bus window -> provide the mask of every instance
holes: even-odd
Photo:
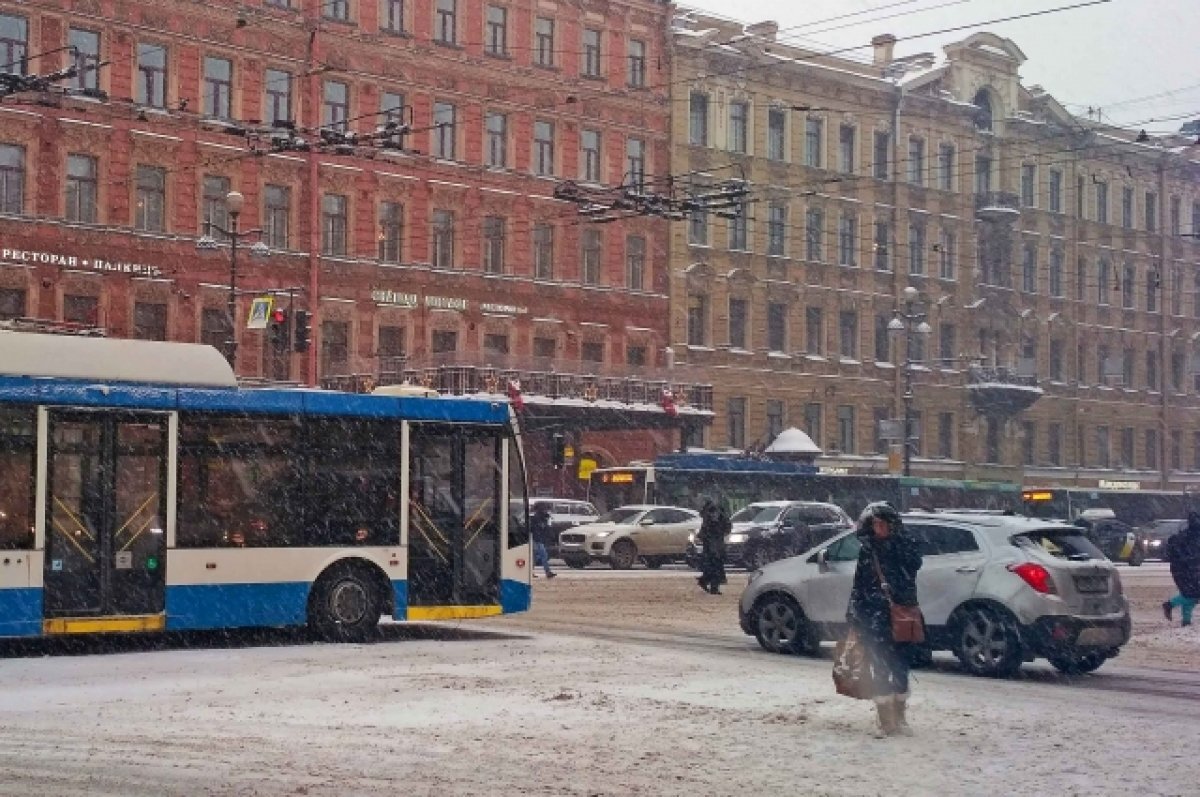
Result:
[[[360,419],[342,419],[335,421],[321,420],[310,427],[305,449],[312,458],[304,496],[307,505],[306,544],[311,546],[366,545],[393,545],[399,543],[400,439],[398,424]]]
[[[35,455],[35,411],[30,409],[0,409],[0,550],[33,549],[33,527]]]
[[[527,512],[528,507],[523,466],[520,449],[515,440],[510,440],[505,443],[508,447],[508,490],[507,494],[509,510],[508,547],[513,548],[528,544],[529,540],[529,520]]]

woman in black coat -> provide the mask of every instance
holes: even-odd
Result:
[[[922,556],[917,541],[907,533],[897,511],[887,503],[869,504],[860,517],[857,532],[861,545],[846,619],[865,645],[881,732],[885,735],[911,734],[905,714],[909,688],[909,667],[904,644],[893,642],[890,603],[909,606],[918,604],[916,578],[922,563]],[[880,572],[885,583],[880,583]]]
[[[701,512],[702,524],[697,536],[703,550],[701,561],[701,574],[698,580],[699,587],[712,594],[720,594],[720,585],[726,581],[724,566],[726,550],[725,538],[732,527],[728,517],[714,501],[706,498]]]

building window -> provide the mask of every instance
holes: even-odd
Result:
[[[1107,224],[1109,219],[1108,185],[1104,182],[1095,182],[1096,204],[1096,221],[1102,224]]]
[[[839,405],[837,409],[838,436],[837,441],[837,449],[843,453],[852,454],[856,452],[856,432],[855,428],[856,412],[856,407],[852,405]]]
[[[483,342],[483,348],[485,355],[494,356],[505,356],[509,354],[509,338],[507,334],[499,333],[490,333],[484,335]]]
[[[925,179],[925,139],[918,137],[910,137],[909,142],[909,155],[907,167],[908,171],[908,180],[912,185],[923,186]]]
[[[768,255],[780,257],[785,256],[786,250],[787,205],[777,202],[772,202],[768,209]]]
[[[689,143],[693,145],[708,146],[709,142],[708,120],[709,110],[709,99],[707,94],[692,91],[689,102]]]
[[[1171,355],[1171,385],[1173,390],[1178,393],[1183,391],[1184,368],[1185,358],[1183,351],[1174,351]]]
[[[854,127],[849,125],[841,125],[839,131],[839,170],[844,173],[850,174],[854,173],[856,165],[855,151],[856,143],[856,131]]]
[[[554,56],[554,20],[546,17],[536,17],[535,24],[534,64],[545,67],[552,67],[555,61]]]
[[[0,14],[0,72],[18,75],[23,75],[27,73],[28,24],[25,18],[16,16]]]
[[[285,250],[289,249],[290,191],[288,187],[276,185],[265,185],[264,190],[263,242],[272,249]]]
[[[1076,217],[1081,220],[1085,219],[1086,182],[1084,176],[1081,175],[1077,177],[1076,196]]]
[[[433,234],[432,241],[433,246],[432,257],[433,268],[446,269],[454,268],[455,254],[455,220],[453,211],[439,210],[433,210],[432,217]]]
[[[767,337],[768,351],[780,353],[786,352],[787,348],[787,305],[783,303],[769,302],[767,308]]]
[[[839,220],[839,264],[846,266],[856,266],[857,239],[857,217],[850,213],[843,213]]]
[[[1134,353],[1132,349],[1125,349],[1122,354],[1121,367],[1122,386],[1127,389],[1132,389],[1136,387],[1134,375],[1135,361]]]
[[[1023,164],[1021,167],[1021,202],[1022,206],[1031,208],[1036,207],[1036,167],[1032,164]]]
[[[938,455],[940,458],[949,459],[953,457],[954,426],[954,420],[953,413],[943,412],[938,415]]]
[[[1063,213],[1062,193],[1063,183],[1063,174],[1061,170],[1054,169],[1049,170],[1049,211],[1053,213]]]
[[[6,288],[0,288],[0,320],[9,320],[26,316],[27,293],[24,289]]]
[[[23,213],[24,178],[25,174],[25,152],[24,147],[7,144],[0,144],[0,213],[17,215]]]
[[[975,194],[988,194],[991,190],[991,179],[992,163],[991,158],[985,155],[976,155],[975,162]]]
[[[601,180],[601,168],[600,163],[601,155],[600,132],[584,128],[581,132],[581,157],[580,161],[581,169],[580,177],[584,182],[597,183]]]
[[[807,403],[804,408],[804,418],[805,430],[812,440],[819,445],[824,445],[820,442],[823,438],[823,405],[819,403]]]
[[[939,366],[946,368],[953,368],[957,363],[956,327],[953,323],[942,322],[939,327]]]
[[[533,238],[534,273],[536,279],[545,280],[553,279],[554,271],[553,263],[554,233],[553,228],[550,224],[538,223],[533,226],[532,240]]]
[[[924,223],[912,223],[909,228],[909,267],[911,275],[925,275],[925,268],[926,230]]]
[[[398,374],[402,369],[403,363],[407,356],[406,333],[406,328],[402,326],[385,326],[381,325],[378,330],[377,345],[377,354],[381,372],[389,372]]]
[[[1147,429],[1145,435],[1145,468],[1153,470],[1159,468],[1159,448],[1157,431],[1152,429]]]
[[[874,347],[874,361],[878,363],[886,363],[891,362],[891,338],[888,327],[892,317],[887,314],[877,314],[875,322]]]
[[[741,449],[745,447],[745,425],[746,399],[742,397],[737,397],[728,399],[728,446],[732,448]]]
[[[73,57],[72,61],[77,73],[68,85],[79,90],[95,90],[99,89],[100,34],[89,30],[70,28],[68,36],[69,46],[73,48]]]
[[[749,247],[748,224],[748,204],[743,201],[738,203],[729,219],[729,250],[747,251]]]
[[[1181,269],[1177,265],[1172,271],[1171,301],[1172,305],[1171,314],[1177,316],[1181,316],[1183,311],[1183,274]]]
[[[747,300],[740,298],[729,298],[729,344],[732,349],[744,350],[748,348],[747,343],[747,312],[748,304]]]
[[[646,43],[640,40],[632,39],[628,43],[628,86],[634,88],[643,88],[646,84]]]
[[[1084,301],[1086,297],[1087,270],[1087,263],[1085,258],[1080,257],[1077,263],[1076,286],[1076,297],[1078,301]]]
[[[343,195],[326,194],[322,199],[322,248],[323,254],[331,256],[345,256],[347,252],[347,240],[348,218],[347,197]]]
[[[1124,266],[1121,284],[1122,302],[1122,307],[1126,309],[1134,309],[1134,292],[1135,268],[1131,263]]]
[[[1065,295],[1063,281],[1063,255],[1061,251],[1056,249],[1052,249],[1049,254],[1049,267],[1048,272],[1049,290],[1051,297],[1061,297]]]
[[[840,356],[844,359],[849,359],[853,360],[858,358],[858,317],[856,312],[850,311],[842,311],[839,315]]]
[[[1134,190],[1130,187],[1122,187],[1122,226],[1126,229],[1132,229],[1134,225],[1133,221],[1134,215]]]
[[[1047,428],[1047,461],[1049,465],[1056,466],[1061,466],[1062,462],[1062,442],[1063,436],[1061,423],[1051,422]]]
[[[1177,196],[1172,196],[1169,201],[1169,233],[1173,236],[1180,236],[1182,233],[1181,219],[1182,213],[1182,207],[1181,198]]]
[[[944,228],[941,232],[941,239],[938,246],[939,262],[939,275],[941,279],[950,280],[956,279],[956,236],[954,232]]]
[[[641,138],[627,138],[626,147],[626,179],[628,185],[638,190],[643,189],[645,184],[645,143]]]
[[[707,346],[708,304],[708,297],[703,294],[690,294],[688,300],[687,329],[687,340],[689,346]]]
[[[76,295],[67,294],[63,298],[63,321],[70,323],[93,327],[99,324],[99,300],[96,296]]]
[[[938,174],[939,188],[943,190],[950,191],[954,190],[954,174],[955,148],[953,144],[944,143],[939,146],[938,169]]]
[[[165,228],[166,185],[166,170],[162,168],[138,165],[136,172],[136,190],[135,229],[150,232],[162,232]]]
[[[1147,192],[1145,195],[1145,206],[1144,210],[1145,224],[1145,229],[1149,232],[1157,232],[1157,210],[1158,200],[1156,192]]]
[[[767,422],[766,435],[766,440],[768,443],[774,440],[783,431],[784,415],[784,405],[781,400],[773,399],[768,399],[766,403],[766,418]]]
[[[554,358],[558,344],[554,338],[538,337],[533,337],[533,355],[536,360],[549,360]]]
[[[543,121],[535,121],[534,126],[534,173],[543,176],[550,176],[554,174],[554,123]]]
[[[626,347],[626,365],[633,367],[640,368],[646,366],[647,362],[647,347],[639,345],[631,345]]]
[[[1158,312],[1158,293],[1161,287],[1160,276],[1156,270],[1150,269],[1146,275],[1146,311],[1153,313]]]
[[[486,145],[485,162],[487,166],[495,168],[503,168],[507,166],[507,115],[496,112],[487,112],[485,121],[487,141]]]
[[[602,76],[601,47],[601,31],[593,29],[583,29],[583,77],[598,78]]]
[[[213,347],[222,350],[228,345],[231,327],[228,314],[225,309],[209,308],[204,308],[201,313],[201,322],[199,342]]]
[[[347,129],[347,121],[350,114],[349,87],[344,83],[337,81],[324,81],[323,90],[322,125],[327,128],[343,131]]]
[[[350,20],[349,4],[348,0],[324,0],[321,6],[323,15],[326,19],[337,21],[346,22]]]
[[[403,205],[393,201],[382,201],[379,207],[379,224],[378,259],[385,263],[400,263],[402,258]]]
[[[626,240],[626,264],[627,286],[630,290],[640,291],[644,290],[645,282],[645,264],[646,242],[645,238],[640,236],[628,236]]]
[[[399,34],[404,32],[406,28],[405,13],[405,0],[381,0],[380,29],[386,32]]]
[[[1036,448],[1036,423],[1032,421],[1024,421],[1022,424],[1022,464],[1026,466],[1032,466],[1036,464],[1035,458]]]
[[[1192,203],[1192,215],[1191,231],[1194,236],[1200,236],[1200,200]]]
[[[219,240],[228,240],[227,232],[231,229],[226,198],[231,189],[230,179],[220,176],[206,175],[202,182],[202,209],[204,234]]]
[[[1097,303],[1102,306],[1110,305],[1110,292],[1114,286],[1110,284],[1109,262],[1102,259],[1098,263]]]
[[[878,179],[885,180],[889,179],[890,141],[890,133],[883,131],[876,131],[874,135],[874,154],[872,166],[873,176]]]
[[[748,141],[749,103],[742,101],[732,101],[729,105],[729,120],[728,147],[730,151],[737,153],[747,153]]]
[[[483,219],[483,264],[485,272],[491,274],[504,274],[505,247],[505,219],[497,216],[488,216]]]
[[[807,355],[822,356],[824,352],[823,323],[823,309],[819,307],[807,307],[805,315],[805,327],[806,337],[805,342]]]
[[[434,40],[439,43],[452,45],[457,43],[457,27],[456,23],[457,11],[457,0],[436,0],[436,12],[434,34]]]
[[[139,104],[149,107],[163,109],[167,103],[167,73],[168,51],[164,45],[140,42],[137,46],[137,75],[136,100]]]
[[[487,11],[485,52],[491,56],[507,56],[507,9],[501,6],[489,5]]]
[[[601,232],[594,229],[584,229],[582,233],[581,281],[588,285],[599,285],[601,280]]]
[[[1146,352],[1145,363],[1145,369],[1146,389],[1153,391],[1159,390],[1158,375],[1159,356],[1157,351],[1151,350]]]
[[[807,260],[815,262],[823,262],[824,222],[824,214],[820,209],[810,208],[806,211],[805,228],[805,256]]]
[[[454,160],[456,156],[456,108],[453,104],[438,102],[434,104],[433,153],[434,157],[446,160]]]
[[[232,120],[233,67],[231,60],[214,57],[204,57],[204,93],[202,105],[203,113],[209,117],[222,120]]]
[[[321,324],[320,337],[320,370],[322,374],[331,375],[339,375],[348,372],[350,341],[350,323],[343,321],[326,321]]]
[[[431,337],[431,352],[434,354],[444,354],[456,352],[458,349],[458,335],[457,331],[451,330],[433,330]]]
[[[1027,294],[1034,294],[1037,290],[1037,250],[1036,243],[1031,241],[1024,244],[1023,251],[1022,276],[1022,290]]]
[[[697,207],[691,211],[689,219],[689,245],[707,246],[709,242],[709,218],[707,210],[703,207],[703,203],[697,203]],[[694,197],[704,192],[704,186],[697,182],[693,182],[690,193]]]
[[[823,145],[823,119],[808,117],[805,124],[805,165],[814,168],[822,168],[823,160],[822,155]]]
[[[167,305],[162,303],[140,302],[135,302],[134,309],[134,321],[133,338],[141,340],[165,341],[167,337]]]
[[[96,158],[88,155],[73,154],[68,156],[67,165],[65,208],[65,217],[68,222],[93,223],[97,222],[98,164]]]
[[[404,116],[405,100],[403,94],[384,90],[380,95],[379,125],[383,128],[375,130],[377,134],[381,132],[392,134],[385,137],[383,142],[384,146],[395,145],[398,149],[403,147],[403,133],[398,130],[404,123]]]
[[[264,122],[270,126],[275,126],[279,123],[291,122],[291,99],[292,77],[288,72],[271,69],[266,69],[264,75]]]
[[[783,161],[786,157],[786,112],[783,108],[770,107],[768,111],[768,158],[777,161]]]

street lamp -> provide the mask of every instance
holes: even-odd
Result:
[[[911,458],[913,438],[911,431],[912,401],[914,397],[912,382],[913,350],[914,336],[919,336],[924,340],[933,330],[927,322],[927,313],[918,306],[919,291],[910,285],[903,290],[903,309],[897,308],[887,327],[888,333],[894,336],[903,334],[905,347],[903,401],[904,412],[903,423],[903,474],[907,476],[911,475]]]
[[[230,225],[228,230],[210,220],[206,222],[205,232],[197,242],[197,249],[204,251],[219,249],[219,244],[210,234],[213,229],[230,240],[230,263],[227,308],[229,337],[226,342],[225,356],[232,368],[236,369],[237,331],[236,318],[237,270],[237,255],[239,240],[244,237],[259,236],[263,233],[262,229],[239,231],[238,221],[245,202],[244,195],[237,191],[229,191],[224,198],[225,204],[230,220]],[[260,239],[249,249],[254,256],[265,256],[270,253],[267,245]]]

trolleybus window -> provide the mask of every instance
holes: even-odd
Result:
[[[0,409],[0,550],[32,549],[34,540],[35,442],[35,413],[33,409]]]

